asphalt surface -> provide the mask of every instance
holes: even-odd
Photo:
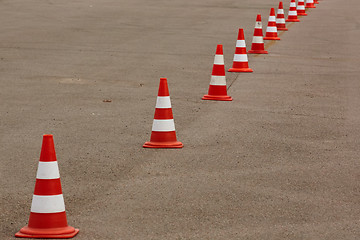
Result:
[[[265,43],[270,55],[249,55],[249,64],[255,73],[226,73],[232,102],[201,101],[201,97],[207,93],[216,45],[223,43],[226,69],[231,67],[238,27],[245,28],[246,46],[250,46],[256,14],[262,14],[265,31],[270,7],[277,7],[278,1],[272,0],[208,0],[179,0],[167,1],[123,0],[75,1],[5,0],[0,3],[0,239],[13,239],[15,232],[27,224],[42,141],[42,134],[53,134],[55,142],[69,225],[80,228],[76,239],[335,239],[360,239],[360,168],[359,159],[360,119],[359,40],[360,36],[359,1],[324,0],[298,23],[288,24],[289,31],[280,34],[281,41]],[[143,149],[142,144],[150,138],[159,77],[168,78],[178,140],[184,143],[184,149]],[[290,3],[285,2],[286,13]]]

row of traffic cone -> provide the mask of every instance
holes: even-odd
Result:
[[[52,135],[44,135],[38,167],[35,186],[28,225],[15,234],[16,237],[29,238],[73,238],[80,230],[69,226],[67,221],[58,165],[55,150],[54,143]],[[161,78],[160,81],[150,141],[145,143],[142,147],[149,148],[182,148],[183,144],[177,140],[168,86],[166,78]],[[266,35],[263,39],[261,15],[257,15],[252,46],[248,53],[262,54],[266,54],[263,40],[281,40],[277,35],[277,30],[287,31],[285,23],[284,12],[282,3],[280,1],[276,19],[274,7],[271,10]],[[223,45],[218,45],[216,51],[208,94],[203,96],[202,100],[214,100],[231,101],[232,99],[227,93],[224,59],[223,54]],[[254,72],[249,68],[243,29],[239,29],[235,52],[233,62],[233,66],[227,71],[232,72]],[[315,8],[314,3],[319,3],[315,0],[306,0],[306,5],[304,8],[304,0],[299,0],[297,8],[295,5],[295,0],[291,0],[291,3],[287,22],[294,21],[298,21],[297,15],[306,15],[305,8]]]

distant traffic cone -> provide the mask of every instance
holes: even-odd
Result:
[[[203,96],[202,100],[209,100],[228,101],[232,101],[231,97],[227,95],[227,90],[226,81],[225,70],[223,52],[223,46],[221,45],[217,45],[216,54],[214,60],[213,68],[212,73],[211,79],[209,87],[208,94]]]
[[[53,135],[44,135],[37,173],[34,193],[28,225],[22,228],[19,232],[15,234],[16,237],[27,238],[73,238],[80,230],[67,225],[67,221],[64,202],[61,185],[59,172],[53,140]]]
[[[296,3],[295,0],[291,0],[290,5],[289,11],[288,14],[288,20],[287,18],[286,22],[300,22],[300,21],[297,17]]]
[[[297,15],[300,16],[307,16],[307,14],[305,12],[305,7],[304,0],[298,0],[297,11]]]
[[[264,40],[280,40],[280,39],[277,34],[276,20],[275,15],[275,9],[273,8],[271,8],[270,15],[269,17],[268,24],[265,37],[264,36]]]
[[[233,60],[233,66],[227,71],[232,72],[253,72],[253,71],[248,65],[248,59],[246,51],[246,46],[243,29],[239,29],[238,33],[238,37],[237,39],[235,52]]]
[[[314,4],[314,0],[306,0],[306,3],[305,8],[316,8],[316,6]]]
[[[279,5],[277,12],[276,21],[276,26],[278,31],[288,31],[288,29],[286,27],[284,12],[283,5],[283,1],[282,3],[280,0]]]
[[[314,0],[314,4],[319,4],[319,1],[318,0]]]
[[[160,78],[160,81],[156,106],[152,128],[152,132],[150,142],[146,142],[143,146],[145,148],[182,148],[183,144],[177,141],[175,127],[172,110],[169,92],[168,88],[167,79],[165,78]]]
[[[256,20],[256,21],[253,38],[251,50],[248,51],[249,54],[268,54],[268,52],[264,50],[264,45],[262,27],[261,16],[262,15],[258,14]]]

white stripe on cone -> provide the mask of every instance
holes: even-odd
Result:
[[[298,5],[297,8],[297,10],[305,10],[305,6],[303,5]]]
[[[168,119],[164,120],[154,119],[152,129],[152,131],[167,132],[171,131],[175,131],[175,127],[174,120],[172,119]]]
[[[159,96],[157,97],[156,108],[171,108],[171,105],[170,96]]]
[[[245,40],[237,40],[236,45],[236,47],[246,47]]]
[[[42,162],[40,161],[38,165],[37,175],[36,178],[39,179],[56,179],[60,178],[58,165],[57,162],[57,161],[46,162]]]
[[[288,15],[293,16],[297,16],[297,11],[289,11]]]
[[[264,43],[263,38],[262,36],[253,36],[253,40],[252,43]]]
[[[255,27],[257,29],[262,29],[262,22],[256,22]]]
[[[296,7],[296,3],[295,2],[291,2],[290,5],[290,7]]]
[[[214,62],[214,64],[219,65],[224,65],[224,59],[223,55],[215,55]]]
[[[210,85],[219,85],[223,86],[225,85],[226,87],[226,77],[224,76],[212,76],[214,75],[211,76]]]
[[[278,9],[278,12],[276,13],[280,14],[284,14],[284,10],[282,9]]]
[[[270,22],[275,22],[276,20],[275,16],[269,16],[269,22],[272,21]]]
[[[286,23],[284,18],[280,18],[282,19],[276,19],[276,23],[280,24],[283,23],[285,24]]]
[[[234,58],[233,61],[238,62],[248,62],[248,59],[247,54],[234,54]]]
[[[31,212],[36,213],[52,213],[63,212],[65,211],[65,207],[64,203],[63,194],[59,194],[61,195],[51,195],[47,196],[33,195],[31,210]]]
[[[269,28],[268,26],[266,32],[277,32],[277,27],[274,27],[270,26]]]

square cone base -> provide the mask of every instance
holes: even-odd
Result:
[[[249,72],[250,73],[254,71],[250,68],[231,68],[227,71],[230,72]]]
[[[286,22],[300,22],[300,20],[298,19],[287,19]]]
[[[268,54],[268,51],[262,50],[249,50],[248,53],[251,54]]]
[[[267,40],[280,40],[280,38],[278,37],[265,37],[262,39]]]
[[[49,229],[48,228],[49,232],[47,235],[45,232],[41,231],[41,235],[40,233],[26,234],[21,232],[21,230],[15,234],[15,237],[22,238],[32,238],[49,239],[65,239],[72,238],[79,233],[79,229],[74,229],[74,232],[67,233],[63,234],[51,234],[51,230],[53,229]]]
[[[183,148],[183,144],[180,142],[144,142],[146,143],[142,146],[145,148]]]
[[[204,95],[202,99],[203,100],[210,100],[225,101],[232,101],[233,99],[229,96],[224,96],[208,95]]]

